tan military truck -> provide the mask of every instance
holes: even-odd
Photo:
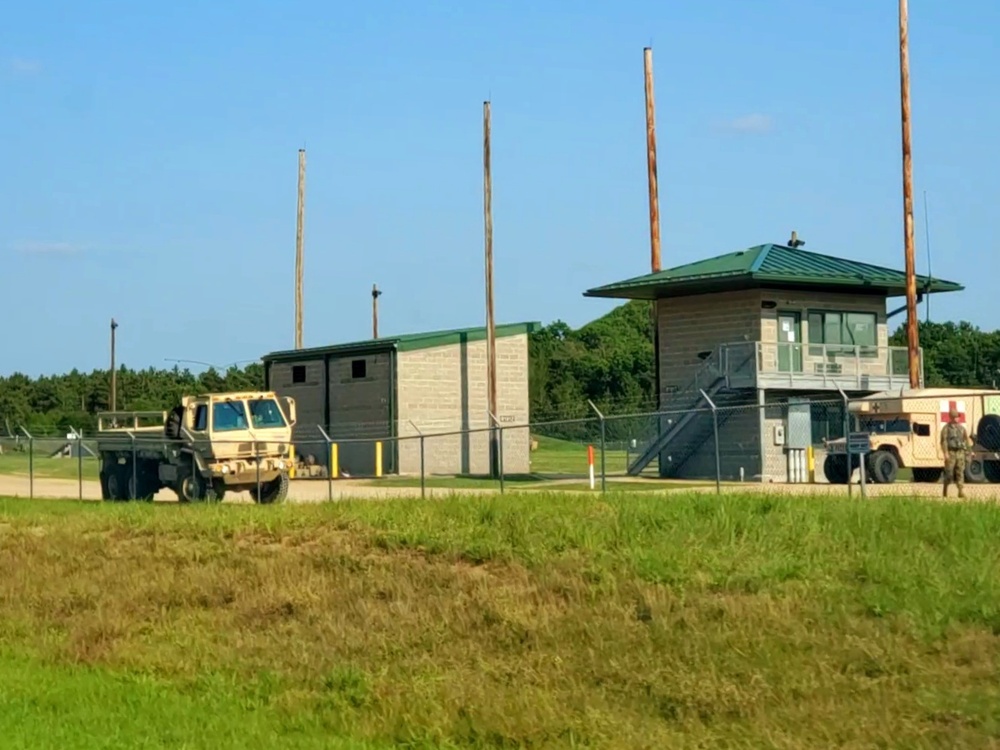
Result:
[[[248,491],[255,502],[264,504],[284,501],[288,491],[292,429],[296,420],[295,401],[289,397],[281,397],[270,391],[214,393],[183,397],[179,405],[168,412],[107,412],[98,414],[97,451],[101,463],[100,478],[103,499],[117,501],[133,499],[150,500],[161,489],[170,488],[182,502],[221,501],[227,492]]]
[[[915,482],[933,483],[939,481],[943,473],[944,457],[940,445],[940,436],[953,408],[959,412],[959,422],[965,425],[974,443],[967,457],[966,482],[1000,482],[1000,391],[980,389],[945,389],[923,388],[875,394],[863,401],[852,404],[851,431],[869,435],[871,450],[866,459],[867,477],[878,484],[895,482],[900,468],[910,468]],[[846,439],[827,441],[823,472],[830,483],[845,484],[860,464],[860,457],[852,453],[850,471],[847,464]]]

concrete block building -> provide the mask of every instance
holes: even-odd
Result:
[[[329,455],[322,448],[322,430],[338,445],[339,468],[351,476],[372,476],[375,472],[375,442],[382,442],[382,472],[414,475],[420,471],[419,433],[423,433],[425,470],[428,474],[486,474],[490,471],[486,328],[482,327],[393,336],[332,346],[274,352],[263,357],[266,387],[296,400],[298,415],[294,438],[299,454],[312,453],[322,465],[329,465]],[[498,420],[502,426],[529,424],[528,359],[528,334],[539,326],[538,322],[496,325],[497,392]],[[528,428],[504,431],[503,458],[505,474],[529,472],[530,438]]]
[[[670,412],[629,468],[636,475],[657,459],[660,477],[709,478],[716,476],[712,415],[701,393],[702,389],[719,406],[720,456],[722,478],[785,482],[800,475],[794,467],[809,445],[822,446],[822,439],[842,436],[844,415],[828,405],[841,399],[841,390],[853,397],[909,385],[907,349],[888,346],[890,319],[906,309],[887,310],[888,299],[906,295],[904,272],[779,244],[766,244],[587,290],[587,297],[651,300],[655,306],[659,411]],[[962,290],[955,282],[918,277],[920,295]],[[766,405],[790,403],[788,407],[768,409]]]

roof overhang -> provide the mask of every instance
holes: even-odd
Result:
[[[856,278],[831,278],[815,282],[803,281],[801,278],[739,273],[687,278],[679,280],[662,280],[640,277],[587,290],[582,296],[593,298],[652,300],[667,298],[683,297],[751,289],[767,289],[803,292],[813,291],[883,297],[888,298],[905,296],[907,290],[903,287],[867,282]],[[918,294],[936,294],[961,291],[965,288],[956,283],[943,280],[917,277],[917,290]]]

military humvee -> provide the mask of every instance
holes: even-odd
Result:
[[[852,406],[852,431],[869,433],[872,450],[866,458],[867,476],[877,483],[893,483],[900,468],[910,468],[916,482],[938,482],[943,473],[944,456],[940,446],[940,436],[953,407],[959,411],[959,421],[965,425],[973,441],[973,446],[967,457],[966,482],[1000,482],[1000,390],[922,388],[876,394]],[[860,457],[852,454],[851,467],[848,471],[845,438],[826,442],[827,455],[822,468],[829,483],[848,483],[852,472],[860,466]]]
[[[214,393],[183,397],[179,405],[168,412],[105,412],[98,415],[97,451],[101,462],[100,476],[102,496],[105,500],[151,499],[161,488],[173,489],[181,502],[221,501],[227,491],[248,491],[256,503],[276,503],[285,499],[288,493],[292,428],[296,420],[295,401],[289,397],[280,397],[270,391]]]

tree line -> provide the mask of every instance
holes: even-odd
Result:
[[[575,419],[594,415],[587,401],[591,401],[606,414],[651,412],[656,409],[651,304],[632,300],[576,330],[559,320],[542,328],[530,336],[530,405],[532,422]],[[66,374],[33,378],[17,373],[0,379],[0,433],[10,433],[22,425],[41,434],[63,433],[72,429],[95,430],[97,413],[110,407],[110,374],[107,369],[85,373],[75,370]],[[1000,331],[985,332],[967,322],[920,323],[919,331],[924,354],[925,379],[927,386],[962,387],[993,387],[1000,382]],[[263,387],[263,367],[259,362],[221,372],[213,369],[197,374],[181,368],[135,370],[122,366],[117,373],[117,407],[121,410],[167,410],[184,395],[201,392],[258,389]],[[901,325],[891,336],[890,345],[906,346],[905,328]]]

